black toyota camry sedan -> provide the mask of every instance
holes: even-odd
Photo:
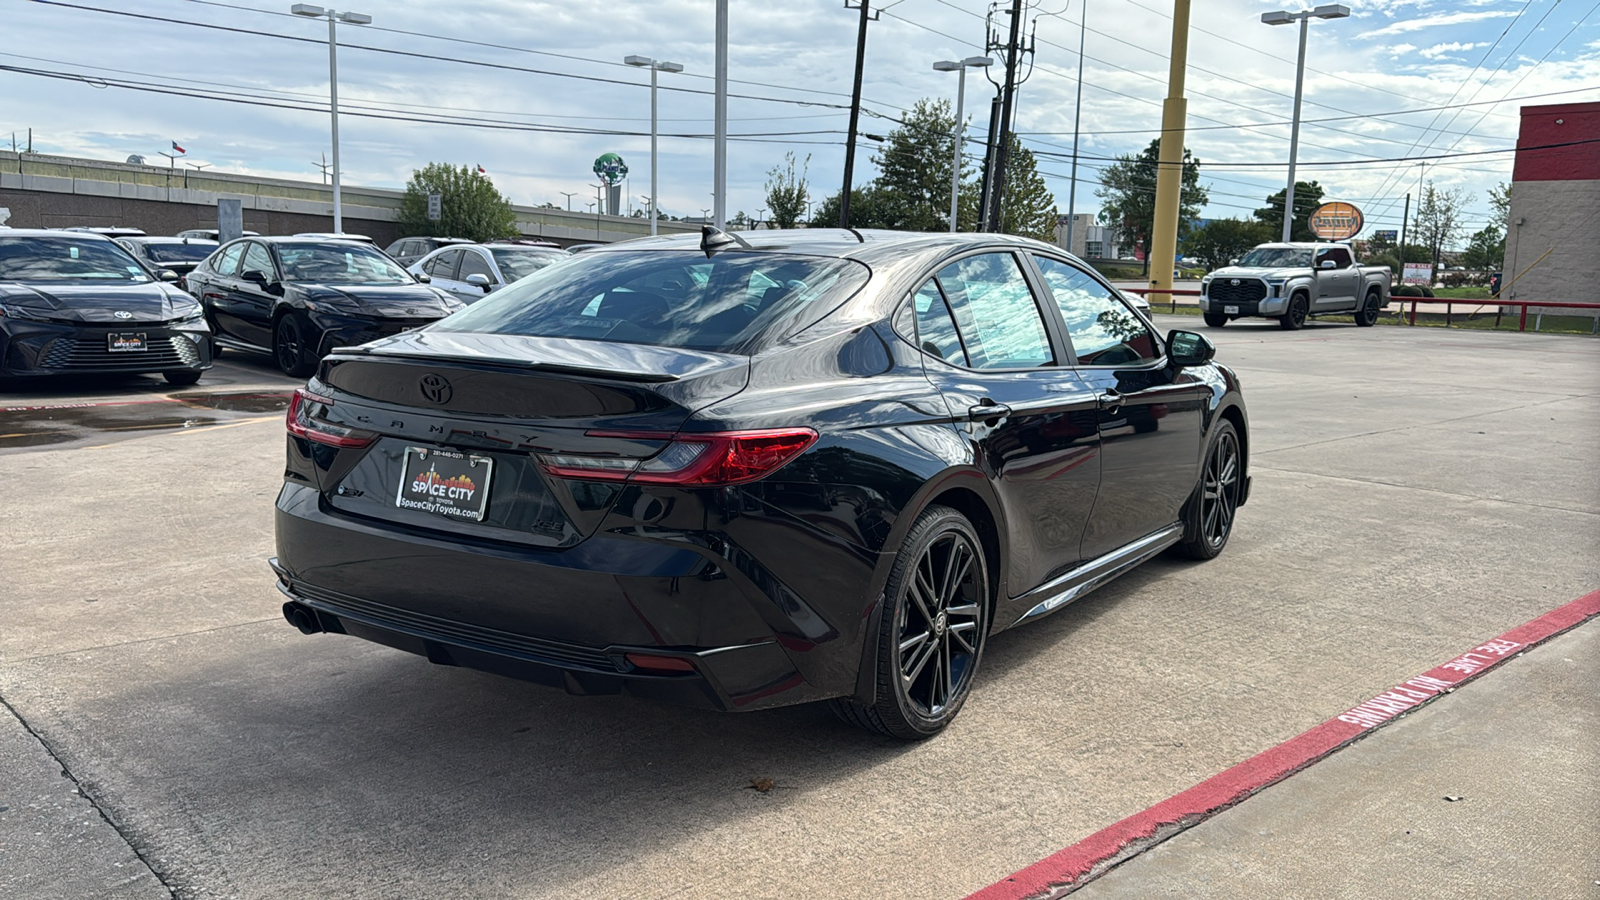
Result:
[[[1046,615],[1164,550],[1201,560],[1222,552],[1248,491],[1248,424],[1238,382],[1202,335],[1176,330],[1165,336],[1090,269],[1051,245],[994,234],[931,235],[822,229],[729,235],[708,227],[703,235],[637,240],[562,260],[432,326],[331,354],[289,406],[286,479],[276,504],[277,573],[286,618],[302,631],[356,635],[452,664],[540,681],[580,694],[621,692],[735,711],[828,699],[845,720],[903,739],[926,738],[948,725],[970,694],[991,635]]]
[[[161,373],[172,385],[194,384],[211,364],[208,329],[198,302],[159,277],[176,278],[170,271],[153,275],[111,239],[93,233],[46,230],[0,229],[0,376],[14,377],[68,374]]]
[[[186,277],[189,289],[201,299],[218,347],[269,353],[287,375],[306,378],[331,348],[359,344],[431,323],[465,306],[448,293],[425,285],[369,243],[311,237],[250,237],[231,242],[218,249]]]

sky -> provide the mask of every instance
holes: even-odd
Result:
[[[681,63],[685,72],[660,76],[660,194],[663,213],[695,217],[712,206],[713,0],[610,0],[605,4],[532,0],[359,0],[372,26],[340,26],[341,153],[345,183],[396,188],[428,161],[481,165],[512,202],[588,209],[594,197],[593,159],[608,150],[627,159],[634,205],[649,193],[649,72],[621,64],[627,54]],[[326,23],[288,15],[288,0],[0,0],[5,39],[0,61],[0,138],[32,128],[35,151],[117,160],[183,146],[189,162],[241,173],[315,180],[329,146]],[[1465,191],[1468,233],[1489,221],[1488,189],[1509,179],[1521,105],[1600,101],[1600,0],[1349,0],[1350,18],[1310,22],[1297,179],[1319,181],[1329,198],[1356,203],[1372,227],[1398,228],[1405,195],[1424,181]],[[1076,212],[1098,210],[1096,172],[1115,156],[1140,152],[1158,134],[1172,34],[1170,0],[1094,0],[1049,0],[1032,0],[1023,17],[1035,39],[1018,96],[1017,127],[1064,214],[1068,210],[1080,33],[1084,44]],[[730,0],[729,214],[763,208],[766,175],[791,150],[806,164],[814,199],[840,190],[858,14],[837,0]],[[1211,198],[1204,217],[1247,217],[1286,182],[1298,27],[1261,24],[1261,12],[1305,7],[1250,0],[1194,0],[1188,50],[1186,146],[1198,157]],[[861,132],[883,136],[918,98],[954,98],[957,78],[931,64],[985,53],[987,4],[982,0],[874,0],[866,54]],[[983,137],[994,88],[974,70],[967,80],[968,138]],[[873,140],[862,139],[855,169],[858,186],[873,177]]]

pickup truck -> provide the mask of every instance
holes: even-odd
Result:
[[[1260,244],[1232,265],[1211,272],[1202,279],[1199,303],[1207,326],[1223,327],[1232,319],[1246,317],[1276,318],[1283,329],[1298,330],[1310,316],[1353,314],[1357,325],[1372,326],[1390,299],[1391,273],[1387,267],[1358,265],[1348,243],[1294,243]]]

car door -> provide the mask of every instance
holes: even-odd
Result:
[[[248,241],[239,266],[238,278],[232,279],[239,338],[259,347],[272,347],[272,313],[279,296],[267,290],[267,285],[278,285],[281,279],[271,253],[263,243]],[[262,276],[259,281],[253,279],[255,272]]]
[[[1318,298],[1312,307],[1316,311],[1344,309],[1353,307],[1356,299],[1356,274],[1349,252],[1344,247],[1324,247],[1317,251],[1312,261],[1318,284]],[[1335,268],[1327,269],[1322,267],[1323,261],[1332,261]]]
[[[487,256],[488,251],[472,248],[462,248],[462,257],[456,275],[455,283],[461,285],[459,290],[452,290],[453,294],[463,301],[470,304],[484,297],[487,293],[500,287],[501,283],[497,273]],[[468,282],[468,277],[474,274],[484,275],[489,281],[488,290]]]
[[[1097,497],[1083,534],[1083,558],[1092,560],[1176,522],[1198,478],[1204,404],[1211,391],[1208,384],[1183,370],[1174,371],[1166,364],[1164,344],[1148,322],[1125,303],[1119,293],[1073,263],[1041,254],[1034,257],[1074,351],[1077,374],[1096,396],[1101,459]]]
[[[244,340],[240,333],[239,301],[235,294],[234,285],[239,262],[243,255],[246,241],[235,241],[218,251],[190,277],[191,285],[197,292],[212,329],[218,337]]]
[[[456,282],[456,270],[461,258],[463,251],[457,247],[436,252],[437,254],[423,263],[423,271],[429,275],[433,286],[447,291],[457,296],[462,295],[460,288],[467,287]],[[480,298],[483,292],[477,291]]]
[[[963,257],[945,264],[913,293],[910,302],[928,376],[943,395],[957,426],[976,449],[979,464],[1004,508],[1010,564],[1006,575],[1010,596],[1018,596],[1080,563],[1080,542],[1100,478],[1095,393],[1067,365],[1059,335],[1052,336],[1022,262],[1012,251],[992,251]]]

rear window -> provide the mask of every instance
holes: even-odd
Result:
[[[575,338],[644,344],[716,352],[756,352],[761,346],[821,317],[865,284],[870,273],[863,264],[841,259],[760,252],[725,251],[709,259],[699,251],[635,251],[574,256],[552,264],[431,327],[437,331]]]
[[[197,262],[204,259],[217,249],[217,244],[188,244],[175,243],[171,244],[145,244],[145,253],[154,263],[178,263]]]

